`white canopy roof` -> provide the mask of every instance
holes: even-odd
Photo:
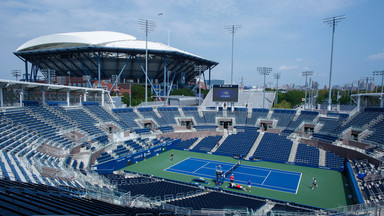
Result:
[[[145,49],[145,41],[138,40],[134,37],[130,35],[122,33],[109,31],[92,31],[90,32],[81,32],[63,33],[47,35],[35,38],[26,42],[19,47],[15,52],[28,51],[41,50],[54,49],[78,46],[89,46],[110,47],[117,48],[140,49]],[[180,52],[181,53],[197,57],[199,56],[156,42],[152,42],[148,41],[148,49],[152,50]]]

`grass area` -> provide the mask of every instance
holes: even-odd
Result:
[[[251,166],[262,167],[280,170],[298,172],[303,174],[300,183],[298,193],[294,194],[272,190],[254,187],[252,187],[252,192],[243,192],[245,193],[288,202],[309,205],[328,209],[353,204],[351,199],[348,198],[348,195],[352,195],[350,188],[344,185],[349,183],[347,177],[337,171],[314,168],[261,161],[257,162],[246,161],[242,161],[242,164]],[[171,150],[156,156],[148,159],[139,163],[134,164],[123,169],[132,171],[186,182],[190,182],[193,176],[163,171],[167,168],[189,157],[193,157],[232,163],[236,163],[236,160],[230,157],[177,150]],[[313,190],[311,189],[312,183],[312,175],[318,180],[318,187]],[[226,190],[234,190],[238,192],[238,190],[226,188],[228,184],[224,183],[221,187]],[[174,153],[174,160],[170,161],[169,159],[172,152]],[[208,186],[214,186],[213,180],[207,179],[210,183]]]

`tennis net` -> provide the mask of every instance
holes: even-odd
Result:
[[[237,163],[223,174],[223,177],[224,179],[232,173],[236,168],[240,166],[240,161],[237,162]]]

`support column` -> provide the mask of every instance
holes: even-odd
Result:
[[[211,68],[209,68],[209,88],[210,90],[212,86],[211,81]]]
[[[166,58],[165,56],[164,59],[164,71],[163,86],[164,86],[163,93],[164,99],[163,97],[164,102],[164,106],[166,106],[166,98],[165,100],[166,96],[166,87],[167,73]]]
[[[20,99],[20,107],[23,107],[23,103],[22,103],[24,99],[24,91],[23,87],[20,91],[19,97]]]
[[[360,111],[360,106],[361,100],[360,93],[358,96],[358,111]]]
[[[28,61],[27,60],[23,61],[25,62],[25,77],[27,78],[25,78],[27,81],[28,73]]]
[[[104,91],[103,89],[101,97],[102,99],[101,98],[102,102],[101,100],[101,105],[104,106]]]
[[[70,104],[70,90],[68,90],[67,93],[67,105],[69,108]]]
[[[84,94],[84,102],[88,101],[87,100],[87,91],[85,91]]]
[[[45,95],[45,91],[43,89],[42,92],[42,105],[44,105],[46,101]]]
[[[3,95],[3,88],[0,88],[0,107],[3,107],[4,106]]]
[[[98,53],[98,87],[102,86],[101,85],[101,55],[99,51]]]

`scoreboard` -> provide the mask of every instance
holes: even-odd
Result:
[[[213,85],[213,102],[234,102],[232,103],[238,102],[238,85]]]

